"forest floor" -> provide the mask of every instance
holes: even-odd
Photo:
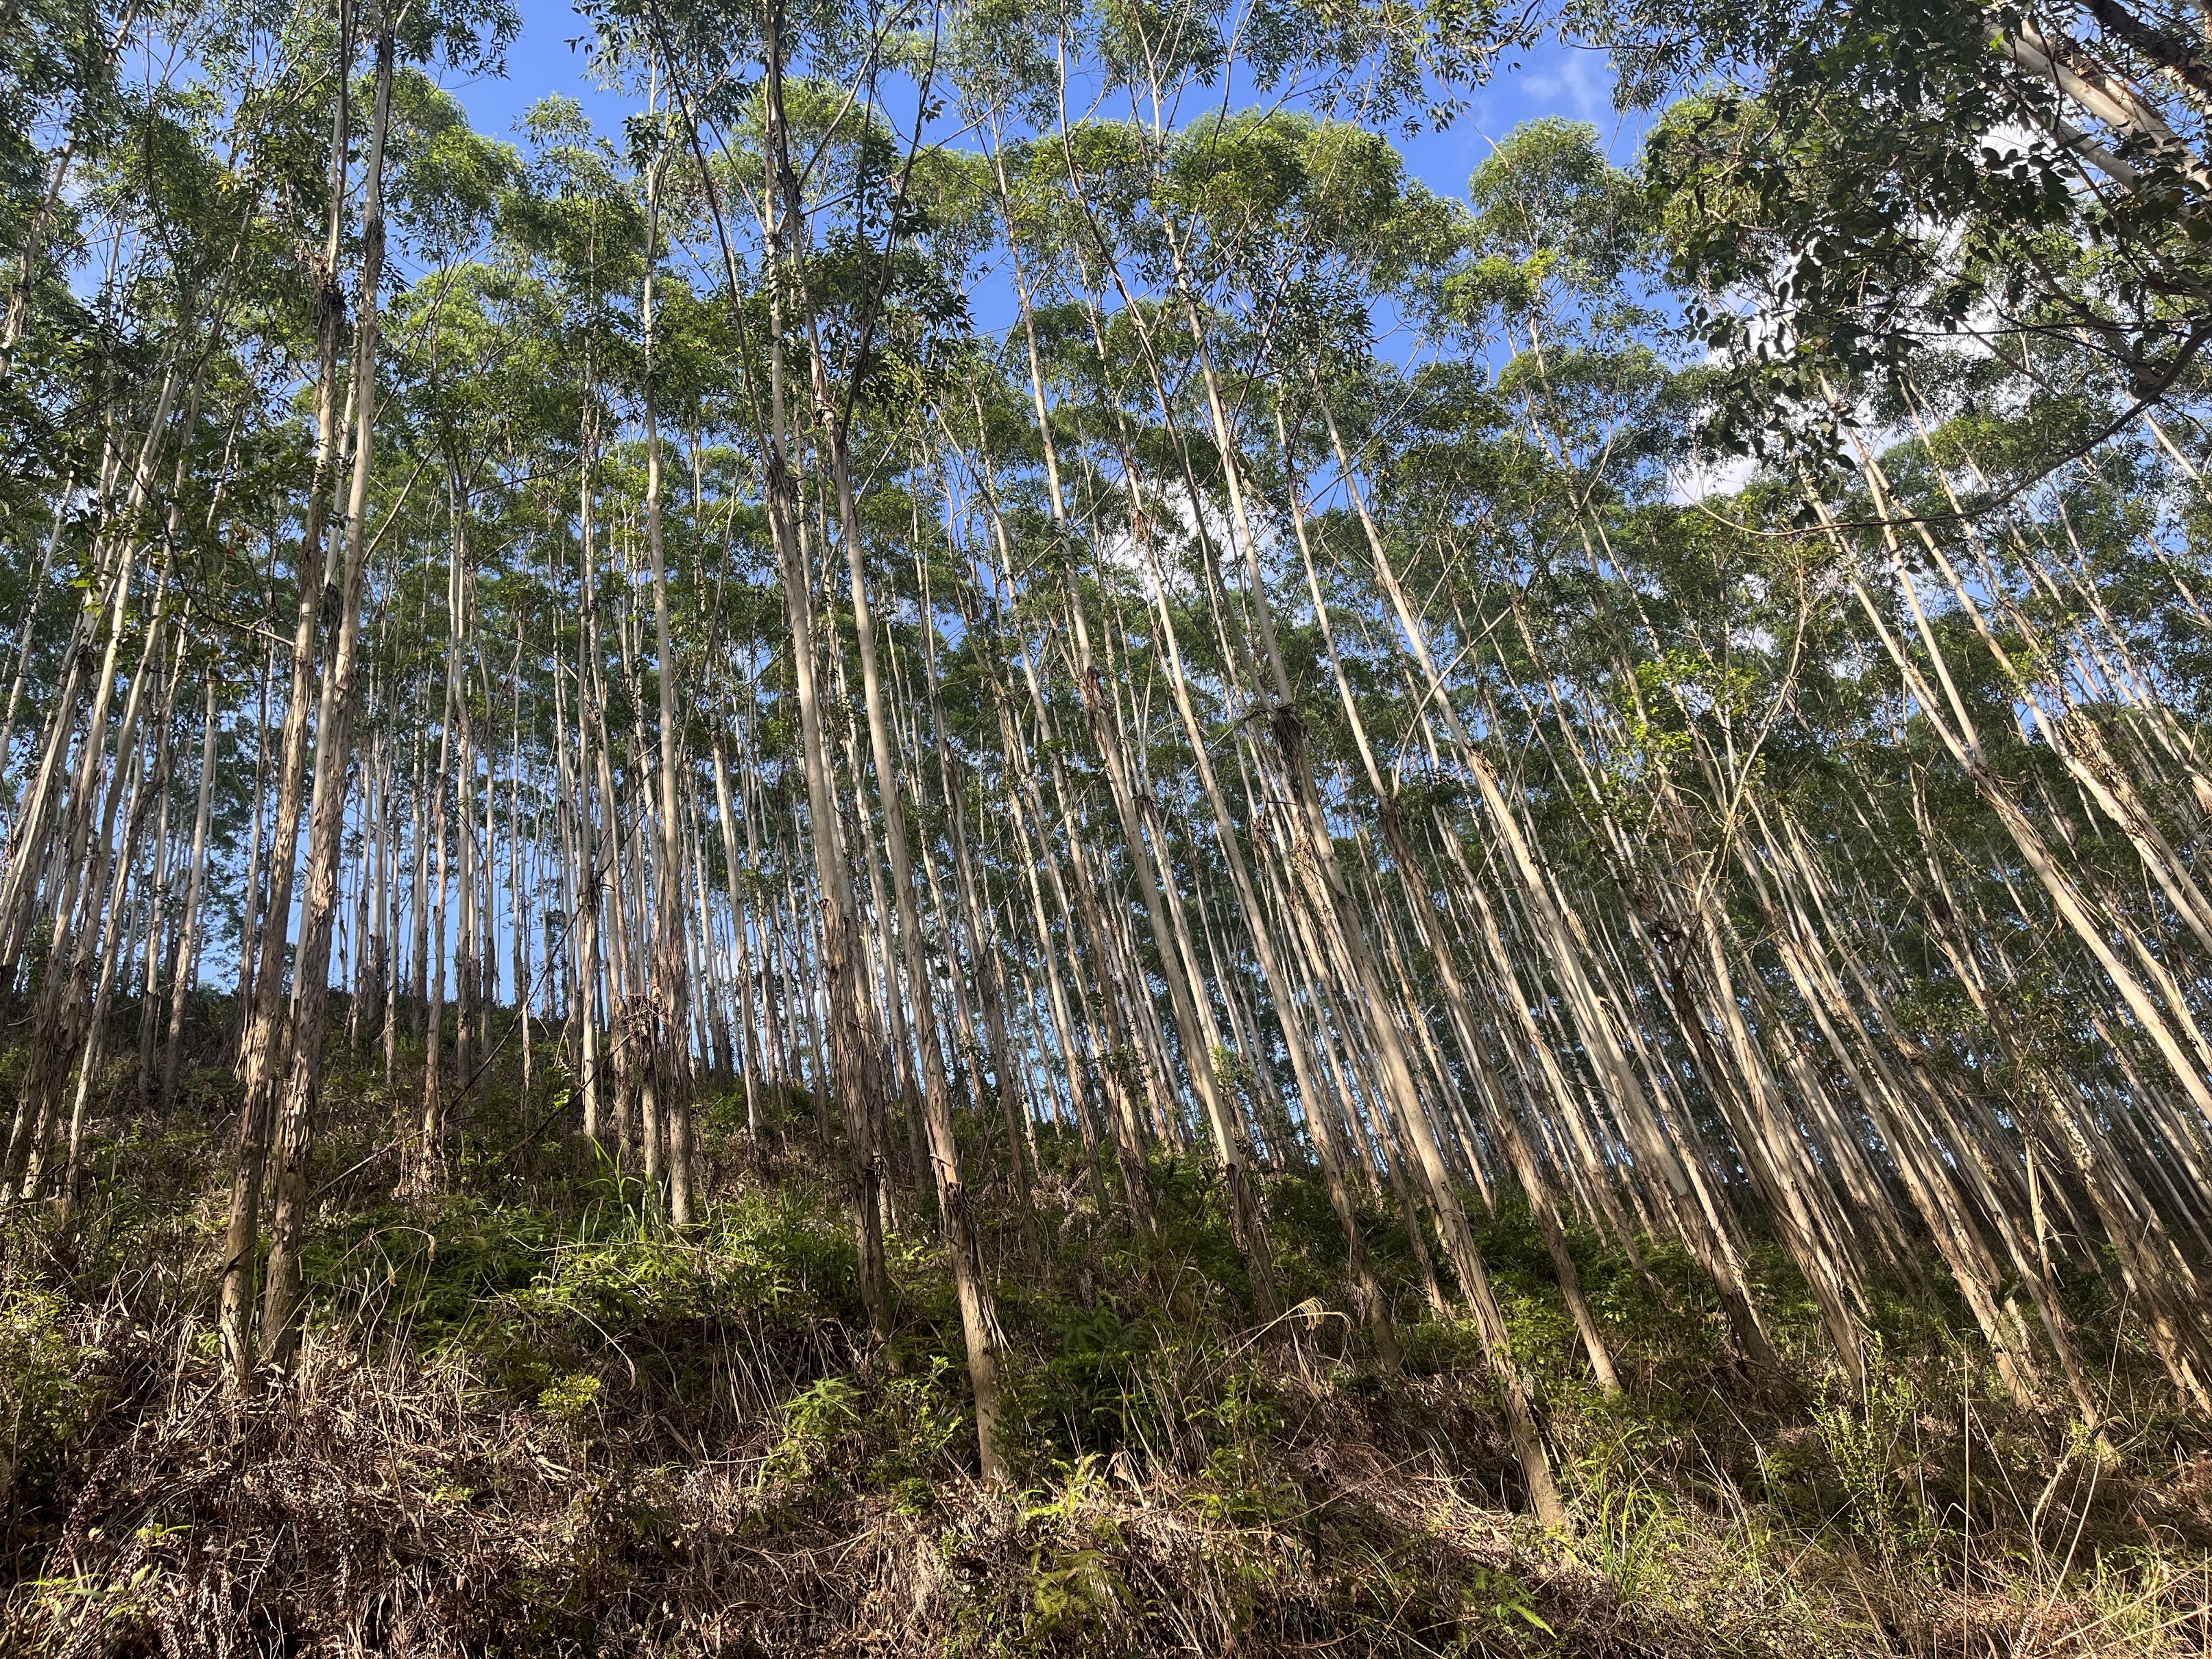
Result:
[[[2102,1447],[2065,1413],[2016,1410],[1933,1270],[1905,1263],[1870,1318],[1877,1359],[1863,1389],[1823,1357],[1804,1291],[1774,1253],[1759,1260],[1782,1364],[1753,1370],[1732,1355],[1718,1308],[1678,1254],[1655,1248],[1644,1272],[1588,1235],[1575,1245],[1626,1384],[1612,1402],[1589,1384],[1533,1226],[1504,1202],[1480,1241],[1532,1371],[1576,1526],[1548,1535],[1516,1512],[1518,1477],[1470,1329],[1431,1318],[1387,1185],[1365,1217],[1406,1331],[1403,1370],[1382,1374],[1339,1314],[1340,1237],[1317,1179],[1274,1173],[1264,1183],[1289,1318],[1255,1328],[1217,1189],[1201,1160],[1159,1159],[1160,1234],[1138,1240],[1117,1203],[1099,1212],[1078,1146],[1043,1138],[1035,1220],[1026,1230],[981,1114],[963,1113],[1015,1384],[1018,1482],[988,1490],[976,1481],[951,1288],[926,1208],[896,1215],[894,1340],[866,1341],[848,1232],[810,1102],[781,1095],[761,1146],[727,1085],[702,1087],[698,1121],[710,1202],[705,1224],[679,1235],[650,1213],[642,1184],[569,1134],[543,1058],[527,1097],[509,1044],[461,1112],[444,1191],[418,1202],[393,1199],[395,1128],[420,1086],[419,1060],[393,1079],[340,1045],[316,1155],[310,1334],[297,1368],[240,1404],[223,1389],[213,1320],[239,1091],[225,1071],[200,1067],[163,1120],[138,1119],[131,1062],[95,1092],[87,1190],[73,1217],[15,1206],[0,1224],[0,1654],[1042,1654],[1669,1656],[2174,1656],[2212,1652],[2212,1435],[2161,1395],[2115,1308],[2082,1305],[2112,1396]],[[21,1051],[0,1056],[0,1095],[21,1074]],[[228,1010],[204,1009],[211,1053]]]

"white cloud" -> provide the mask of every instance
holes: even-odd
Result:
[[[1528,72],[1522,84],[1528,100],[1562,106],[1582,120],[1594,120],[1611,112],[1612,87],[1609,58],[1601,52],[1571,50],[1563,54],[1553,67]]]

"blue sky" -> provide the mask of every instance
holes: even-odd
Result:
[[[1620,115],[1612,108],[1613,71],[1605,53],[1547,41],[1504,66],[1490,83],[1469,94],[1460,118],[1443,131],[1389,132],[1414,176],[1443,196],[1463,198],[1470,174],[1516,125],[1537,117],[1557,116],[1593,123],[1611,155],[1622,162],[1632,157],[1649,117]],[[541,98],[556,92],[576,99],[601,133],[619,141],[622,122],[638,109],[637,94],[602,90],[590,78],[583,42],[591,27],[565,0],[518,0],[522,27],[508,52],[505,75],[447,82],[468,110],[472,125],[489,136],[512,139],[523,112]],[[1014,325],[1017,312],[1011,281],[995,270],[972,283],[968,295],[971,322],[983,334],[1001,334]],[[1384,309],[1377,314],[1376,351],[1386,357],[1407,362],[1431,349]],[[1202,99],[1188,106],[1187,116],[1198,113]]]
[[[1633,152],[1641,126],[1614,113],[1610,105],[1612,71],[1602,52],[1547,43],[1473,96],[1469,110],[1449,131],[1397,140],[1413,173],[1440,194],[1461,195],[1469,174],[1498,141],[1522,120],[1551,114],[1593,122],[1615,156],[1625,160]],[[529,105],[556,91],[577,98],[597,125],[611,137],[635,105],[628,97],[599,92],[587,77],[583,52],[568,44],[588,33],[588,25],[562,0],[520,0],[522,29],[508,56],[506,76],[453,83],[478,130],[504,138]]]

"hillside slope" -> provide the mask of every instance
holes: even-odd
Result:
[[[1528,1364],[1537,1370],[1575,1526],[1548,1535],[1520,1514],[1519,1475],[1470,1330],[1428,1314],[1417,1261],[1385,1191],[1367,1219],[1405,1336],[1402,1368],[1385,1372],[1327,1293],[1340,1279],[1318,1179],[1279,1172],[1264,1183],[1277,1227],[1287,1316],[1252,1322],[1218,1188],[1200,1165],[1160,1162],[1161,1233],[1148,1240],[1088,1194],[1079,1150],[1043,1140],[1037,1214],[1027,1230],[1003,1188],[979,1194],[1016,1398],[1018,1484],[988,1490],[975,1479],[951,1287],[929,1217],[896,1194],[893,1340],[866,1340],[845,1226],[810,1102],[782,1099],[771,1145],[750,1145],[738,1102],[702,1103],[707,1220],[679,1233],[650,1212],[643,1184],[572,1135],[542,1066],[526,1101],[511,1052],[492,1066],[469,1108],[443,1191],[395,1200],[392,1127],[411,1085],[363,1066],[337,1077],[317,1157],[310,1337],[295,1370],[238,1402],[224,1392],[213,1324],[235,1091],[218,1071],[196,1071],[173,1122],[94,1118],[94,1188],[73,1216],[19,1206],[7,1212],[0,1285],[9,1654],[944,1654],[2178,1655],[2206,1650],[2212,1453],[2200,1428],[2164,1408],[2115,1309],[2077,1310],[2104,1341],[2114,1417],[2100,1448],[2057,1409],[2038,1419],[2014,1411],[1937,1282],[1897,1285],[1879,1310],[1879,1364],[1856,1395],[1824,1363],[1808,1302],[1776,1256],[1759,1264],[1783,1351],[1779,1369],[1747,1367],[1689,1265],[1655,1251],[1645,1269],[1575,1241],[1626,1385],[1609,1403],[1579,1374],[1534,1227],[1505,1202],[1481,1240]]]

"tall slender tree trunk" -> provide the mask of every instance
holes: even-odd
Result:
[[[323,711],[318,725],[314,801],[295,974],[292,1053],[279,1123],[271,1243],[262,1319],[262,1338],[274,1363],[288,1368],[297,1346],[301,1282],[301,1252],[307,1195],[307,1167],[327,1036],[330,957],[337,916],[358,687],[361,626],[368,551],[368,517],[374,454],[380,287],[386,234],[383,191],[386,143],[390,127],[395,42],[388,27],[377,40],[374,108],[365,168],[360,295],[353,358],[356,428],[344,530],[344,561],[332,662],[324,678]]]

